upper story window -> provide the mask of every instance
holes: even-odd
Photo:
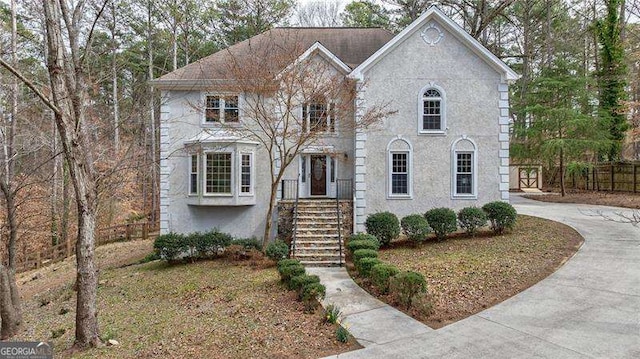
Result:
[[[222,96],[220,95],[205,95],[205,114],[204,123],[234,123],[239,121],[238,95],[232,95]]]
[[[420,106],[418,125],[418,129],[420,133],[442,133],[446,130],[445,115],[445,107],[444,92],[431,84],[421,91],[419,102]]]
[[[331,132],[335,132],[336,115],[335,112],[335,104],[331,103],[316,101],[318,102],[311,102],[304,104],[302,109],[303,129],[304,131]]]

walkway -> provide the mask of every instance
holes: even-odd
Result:
[[[512,196],[512,202],[520,213],[556,220],[576,228],[585,237],[585,243],[574,257],[555,273],[527,290],[489,309],[438,330],[431,329],[373,298],[356,286],[342,269],[314,269],[309,271],[320,276],[327,289],[326,303],[334,303],[343,310],[349,330],[365,348],[336,356],[340,358],[602,358],[640,358],[640,229],[631,225],[606,221],[598,216],[587,216],[595,211],[614,216],[625,209],[584,205],[542,203]]]

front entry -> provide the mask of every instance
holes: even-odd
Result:
[[[310,155],[311,172],[310,170],[311,178],[311,189],[310,194],[313,196],[327,196],[327,155]]]

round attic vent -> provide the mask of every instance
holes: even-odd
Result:
[[[421,35],[422,38],[428,45],[433,46],[440,42],[444,36],[442,31],[435,23],[430,23],[422,30]]]

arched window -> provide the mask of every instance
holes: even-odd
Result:
[[[419,108],[418,129],[419,133],[442,133],[446,130],[445,111],[445,100],[444,91],[440,88],[432,84],[430,84],[421,90],[419,98]]]
[[[412,145],[405,139],[398,137],[390,142],[387,147],[387,194],[389,198],[412,198]]]
[[[464,136],[455,141],[452,145],[452,198],[477,198],[477,147],[474,141]]]

